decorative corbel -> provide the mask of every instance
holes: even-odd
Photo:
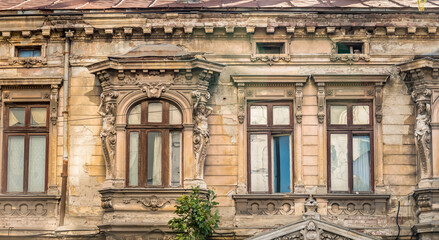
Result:
[[[238,120],[240,124],[242,124],[244,123],[245,115],[245,84],[243,83],[238,83],[238,102],[239,106],[238,113]]]
[[[51,85],[50,104],[50,120],[52,124],[52,125],[56,125],[57,121],[58,113],[58,105],[59,97],[58,99],[59,86],[57,85]]]
[[[303,96],[303,83],[296,83],[296,97],[295,95],[296,103],[296,119],[297,123],[301,124],[302,123],[302,119],[303,113],[302,114]]]
[[[325,83],[321,82],[320,82],[318,83],[317,84],[318,90],[318,94],[317,98],[318,102],[318,120],[320,124],[322,124],[324,123],[325,113]]]
[[[196,161],[196,179],[203,179],[204,175],[204,165],[206,158],[208,145],[210,137],[208,128],[208,124],[207,117],[212,113],[213,109],[205,105],[210,97],[210,93],[207,91],[201,91],[197,90],[192,92],[193,102],[194,102],[193,109],[193,114],[195,126],[194,125],[193,140],[193,148]]]
[[[383,83],[376,83],[375,86],[375,115],[377,123],[381,123],[382,121],[383,112],[382,109],[383,95],[382,91]]]

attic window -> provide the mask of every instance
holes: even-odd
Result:
[[[340,54],[362,54],[363,52],[363,43],[358,43],[342,42],[338,42],[337,44],[336,42],[337,49],[337,53]]]
[[[256,53],[259,54],[285,54],[285,43],[283,42],[257,42],[256,45]]]
[[[16,54],[19,57],[40,57],[41,55],[41,46],[24,46],[22,47],[17,47]]]

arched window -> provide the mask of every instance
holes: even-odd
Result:
[[[161,100],[152,100],[139,103],[131,108],[128,114],[127,123],[127,160],[126,185],[129,187],[177,187],[181,186],[182,152],[182,115],[180,110],[173,104],[169,102]]]

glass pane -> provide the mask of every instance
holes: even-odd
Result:
[[[347,106],[330,106],[330,124],[347,124]]]
[[[34,57],[40,57],[41,51],[39,50],[33,50],[33,54],[32,52],[33,56]]]
[[[30,136],[29,143],[29,166],[28,189],[29,192],[45,192],[45,177],[46,155],[46,136]]]
[[[268,181],[268,138],[266,134],[251,134],[250,137],[250,147],[251,151],[250,155],[251,163],[251,167],[250,171],[251,175],[251,191],[256,192],[268,192],[269,188]]]
[[[276,125],[289,125],[290,123],[290,107],[288,106],[273,106],[273,124]]]
[[[141,104],[139,104],[135,106],[135,107],[131,109],[128,119],[128,124],[141,124]]]
[[[162,103],[149,103],[148,108],[148,122],[162,122]]]
[[[273,137],[273,154],[274,176],[274,192],[279,192],[283,193],[287,192],[291,192],[290,183],[291,182],[290,177],[290,171],[291,173],[290,164],[290,136],[277,136]]]
[[[357,105],[359,106],[353,106],[353,124],[368,124],[370,123],[369,106],[361,105]]]
[[[171,186],[180,186],[181,172],[180,174],[181,168],[181,133],[179,132],[171,132],[170,137],[171,141],[170,142],[170,154],[171,160],[170,158],[171,166]]]
[[[348,134],[330,134],[331,148],[330,152],[331,156],[331,191],[349,191],[348,176],[349,176],[348,169]]]
[[[7,192],[23,192],[23,187],[24,165],[24,136],[8,136],[8,160],[7,166]]]
[[[33,54],[33,50],[19,50],[19,57],[33,57],[34,53]]]
[[[147,177],[147,184],[150,185],[161,185],[162,183],[162,173],[161,164],[162,150],[161,133],[159,132],[149,132],[148,135],[148,151],[147,162],[148,160],[147,166],[148,170]]]
[[[47,109],[45,108],[31,108],[31,117],[30,122],[31,126],[38,127],[44,127],[46,126],[47,116]]]
[[[14,127],[24,126],[25,122],[25,108],[10,108],[9,113],[9,126],[16,126]]]
[[[138,180],[139,180],[138,176],[139,176],[138,168],[139,164],[139,132],[130,132],[130,137],[129,142],[130,143],[129,150],[129,186],[138,186],[139,184]]]
[[[182,122],[182,117],[180,112],[178,108],[175,106],[171,104],[170,103],[169,114],[169,118],[170,124],[181,124]]]
[[[371,172],[370,165],[370,141],[369,136],[353,136],[353,191],[370,191],[370,170]]]
[[[266,125],[267,123],[267,106],[251,106],[250,109],[250,124],[257,124],[262,125],[260,124]]]

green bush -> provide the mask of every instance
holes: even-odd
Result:
[[[200,195],[200,190],[198,186],[194,188],[193,187],[190,195],[184,195],[180,198],[177,199],[176,209],[174,212],[177,216],[172,219],[168,222],[168,226],[176,233],[176,240],[201,240],[205,239],[213,233],[218,226],[219,218],[218,210],[217,209],[213,215],[212,211],[214,206],[218,205],[218,202],[214,201],[216,196],[212,190],[208,190],[206,197]]]

